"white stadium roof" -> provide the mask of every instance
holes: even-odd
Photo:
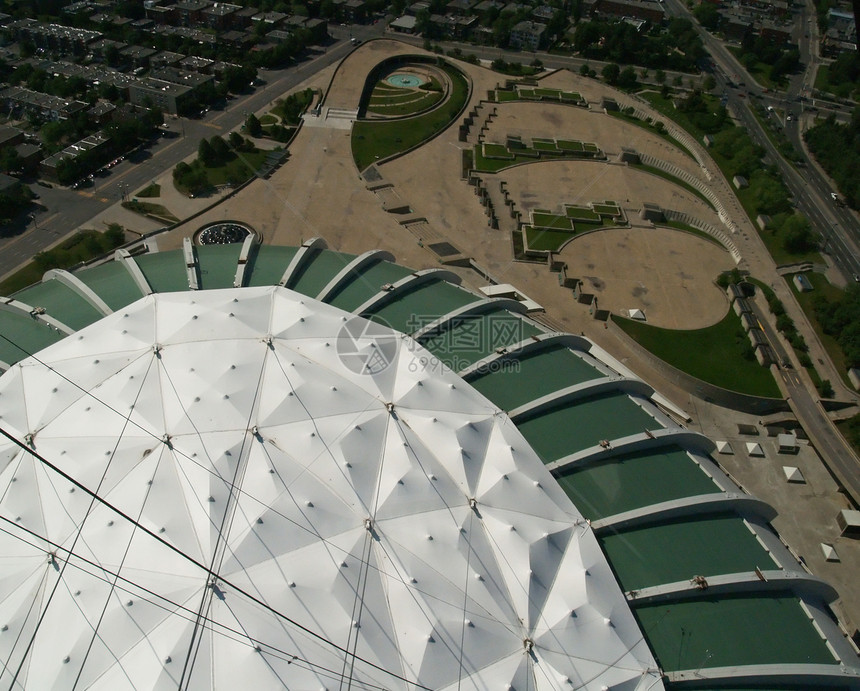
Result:
[[[409,339],[333,308],[277,286],[149,295],[23,361],[0,378],[0,414],[4,428],[34,451],[0,438],[0,506],[4,520],[0,534],[0,651],[3,688],[172,689],[294,688],[478,689],[661,688],[659,671],[591,530],[509,418],[448,369],[426,369],[435,359]]]

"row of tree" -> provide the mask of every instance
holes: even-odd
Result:
[[[839,124],[832,114],[825,120],[820,121],[803,135],[809,147],[828,174],[837,184],[848,205],[855,209],[860,208],[860,177],[857,173],[860,168],[860,105],[853,109],[851,120],[846,124]]]
[[[825,333],[834,337],[839,344],[845,356],[847,367],[860,367],[860,285],[854,284],[848,287],[840,299],[831,301],[822,295],[818,295],[814,302],[815,314]]]

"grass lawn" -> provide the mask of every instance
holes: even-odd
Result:
[[[270,125],[277,124],[279,120],[277,117],[271,114],[267,113],[259,117],[259,121],[261,125]]]
[[[246,180],[251,177],[264,161],[268,152],[257,150],[252,152],[243,152],[238,155],[234,155],[221,166],[206,169],[207,176],[210,184],[214,186],[225,184],[233,180]]]
[[[408,119],[392,121],[359,121],[354,124],[352,131],[352,149],[353,157],[359,170],[364,170],[376,160],[406,151],[418,145],[449,126],[459,114],[466,102],[468,94],[468,84],[462,73],[446,63],[441,66],[448,75],[452,88],[447,102],[432,111]]]
[[[152,183],[135,194],[134,196],[142,198],[160,197],[160,185],[156,183]]]
[[[791,254],[786,251],[783,246],[783,232],[779,230],[769,228],[764,230],[760,230],[759,234],[777,265],[790,264],[803,262],[824,263],[822,256],[816,251],[809,252],[802,254]],[[748,190],[739,190],[738,196],[744,204],[744,192]]]
[[[162,205],[146,202],[134,201],[122,202],[122,207],[145,216],[149,216],[171,222],[175,222],[179,220],[178,218]]]
[[[426,110],[440,101],[444,97],[441,92],[430,91],[426,92],[410,91],[405,94],[397,96],[388,96],[378,99],[373,96],[367,110],[379,114],[400,117],[414,114]]]
[[[711,201],[702,193],[697,189],[685,181],[680,179],[669,173],[658,168],[639,163],[631,163],[630,166],[648,172],[665,179],[687,190],[704,201],[709,206],[716,211]]]
[[[613,315],[613,319],[632,338],[655,355],[675,367],[693,376],[720,387],[746,394],[774,398],[781,397],[779,389],[769,370],[761,366],[754,360],[747,360],[743,354],[749,350],[749,342],[737,315],[730,309],[722,320],[713,326],[695,330],[674,330],[657,327]]]
[[[482,145],[482,154],[484,157],[510,160],[514,158],[513,154],[510,153],[507,147],[501,144],[483,142]]]
[[[539,251],[557,251],[565,243],[574,237],[575,233],[571,231],[555,230],[526,226],[524,229],[526,237],[526,241],[529,249]]]
[[[647,121],[644,121],[630,114],[625,113],[621,111],[608,111],[609,115],[626,121],[637,126],[647,130],[655,134],[668,142],[694,160],[696,159],[691,152],[682,144],[667,133],[665,129],[659,129],[653,124]]]
[[[532,212],[532,224],[538,227],[552,229],[568,230],[573,230],[573,223],[568,217],[563,215],[542,213]]]
[[[565,213],[570,219],[585,222],[598,222],[601,220],[601,216],[590,208],[574,205],[565,205]]]
[[[581,152],[584,150],[584,146],[582,142],[574,140],[557,140],[556,144],[558,148],[562,149],[563,151],[576,152]]]
[[[847,375],[847,368],[841,348],[833,337],[824,333],[814,311],[814,302],[817,296],[823,296],[829,300],[834,301],[840,299],[844,291],[830,284],[823,274],[812,272],[806,272],[805,275],[815,289],[810,292],[800,292],[789,276],[784,277],[801,307],[812,325],[821,342],[844,382],[849,388],[853,388]]]
[[[695,235],[717,245],[723,249],[726,249],[716,238],[703,231],[684,223],[676,221],[664,221],[655,225],[669,227],[687,232]]]

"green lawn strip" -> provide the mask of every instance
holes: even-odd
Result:
[[[706,232],[687,224],[677,221],[667,221],[669,220],[654,224],[656,225],[669,227],[687,232],[695,235],[717,245],[723,249],[727,249],[717,239]]]
[[[702,193],[697,189],[685,181],[680,179],[669,173],[658,168],[639,163],[629,165],[635,168],[648,172],[665,179],[689,191],[704,201],[710,207],[716,211],[711,201]]]
[[[548,152],[552,153],[559,152],[559,149],[554,141],[533,141],[533,148],[538,151],[544,152]]]
[[[840,299],[843,293],[841,289],[831,285],[823,274],[812,272],[803,273],[813,286],[814,290],[809,292],[802,292],[798,290],[791,276],[784,277],[827,353],[846,386],[853,389],[847,374],[847,365],[841,348],[835,338],[825,333],[815,314],[814,305],[815,300],[818,296],[822,296],[831,301]]]
[[[433,92],[425,94],[406,102],[401,103],[377,104],[372,103],[368,106],[368,110],[380,114],[392,116],[404,116],[414,114],[420,112],[429,108],[442,99],[442,94]]]
[[[171,222],[175,222],[179,220],[178,218],[162,205],[148,202],[144,202],[134,200],[130,201],[122,202],[122,207],[142,215],[156,218]]]
[[[151,184],[139,191],[134,196],[143,198],[160,197],[160,185],[156,183],[151,183]]]
[[[519,97],[516,91],[512,90],[505,90],[497,89],[495,92],[497,102],[509,102],[519,100]]]
[[[407,91],[401,93],[377,96],[378,95],[372,95],[370,101],[370,105],[386,105],[391,104],[395,105],[417,99],[425,97],[424,93],[412,91]]]
[[[558,251],[561,246],[575,236],[575,232],[528,226],[524,227],[528,249],[538,251]]]
[[[279,123],[279,118],[269,113],[266,113],[258,118],[261,125],[271,125]]]
[[[567,216],[555,214],[551,214],[532,212],[532,221],[534,226],[538,227],[551,229],[572,230],[574,225]]]
[[[692,159],[696,160],[692,153],[682,144],[670,135],[664,130],[660,130],[650,122],[641,120],[633,115],[619,111],[607,111],[609,115],[626,121],[636,126],[640,127],[649,131],[660,137],[671,144]]]
[[[460,112],[465,104],[468,94],[468,85],[462,73],[445,63],[442,68],[447,73],[452,85],[451,91],[447,102],[438,108],[413,118],[394,121],[359,121],[354,124],[352,131],[352,147],[353,157],[359,170],[363,170],[379,158],[384,158],[411,149],[447,127]]]
[[[215,186],[228,183],[231,179],[231,174],[235,175],[232,179],[241,179],[245,180],[251,177],[261,166],[270,152],[261,150],[250,152],[243,152],[229,160],[223,165],[206,169],[207,176],[211,185]]]
[[[683,331],[661,328],[613,315],[613,320],[631,337],[655,355],[673,366],[693,376],[720,387],[746,394],[774,398],[781,397],[780,391],[769,370],[759,365],[754,358],[748,359],[752,347],[737,315],[730,309],[724,318],[716,324],[702,329]]]
[[[824,263],[824,260],[819,252],[815,251],[799,254],[791,254],[784,249],[784,235],[781,230],[773,228],[767,228],[763,230],[759,230],[759,234],[776,264],[780,265],[810,262],[811,263]],[[749,198],[749,190],[738,190],[738,196],[748,214],[755,211]]]
[[[599,222],[601,218],[599,214],[594,211],[590,208],[577,205],[573,205],[565,204],[565,213],[571,220],[586,222]]]
[[[556,140],[556,146],[560,149],[564,151],[577,152],[581,152],[584,150],[584,146],[583,142],[574,140]]]
[[[854,449],[856,453],[860,454],[860,413],[850,418],[836,422],[836,425],[845,438]]]
[[[84,230],[78,232],[52,249],[46,250],[36,255],[41,261],[31,261],[0,283],[0,295],[9,296],[31,285],[40,282],[45,272],[52,268],[65,269],[101,256],[121,245],[123,241],[122,235],[112,236],[111,232],[103,233],[93,230]]]
[[[496,158],[510,160],[514,158],[514,155],[509,151],[507,147],[501,144],[484,142],[481,149],[482,155],[489,158]]]

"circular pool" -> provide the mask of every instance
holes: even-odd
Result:
[[[217,222],[204,227],[199,231],[196,239],[198,244],[203,245],[240,243],[244,241],[246,237],[252,233],[252,230],[244,224],[233,222]]]
[[[385,81],[392,86],[404,88],[416,88],[426,82],[426,79],[410,73],[396,73],[387,77]]]

